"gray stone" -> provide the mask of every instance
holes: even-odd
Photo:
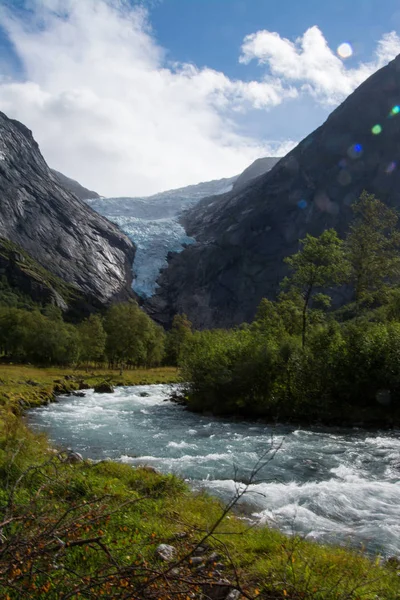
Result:
[[[203,557],[193,556],[189,559],[191,566],[196,567],[202,564],[203,562]]]
[[[81,454],[77,452],[71,451],[70,450],[64,458],[63,461],[69,464],[75,464],[83,462],[83,458]]]
[[[160,544],[156,549],[156,554],[163,560],[167,562],[170,562],[175,558],[176,554],[176,548],[170,545],[166,544]]]
[[[241,598],[241,593],[237,590],[231,590],[228,595],[227,595],[225,600],[239,600],[240,596]]]

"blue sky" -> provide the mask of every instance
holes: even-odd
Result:
[[[396,0],[191,0],[165,0],[153,6],[151,20],[158,40],[168,51],[169,57],[173,60],[194,62],[199,66],[208,66],[221,70],[231,77],[251,78],[251,73],[239,65],[237,59],[238,50],[245,36],[261,29],[266,29],[279,32],[281,36],[294,39],[301,35],[310,26],[317,25],[323,32],[330,46],[336,48],[342,41],[351,41],[357,49],[353,61],[369,59],[375,47],[377,41],[385,32],[395,30],[400,31],[400,3]]]
[[[30,126],[49,164],[105,195],[146,195],[163,190],[235,174],[260,155],[282,155],[325,120],[329,113],[365,79],[400,52],[400,5],[398,0],[337,0],[331,3],[320,0],[89,0],[0,0],[0,110]],[[336,50],[344,42],[351,44],[352,55],[345,59]]]

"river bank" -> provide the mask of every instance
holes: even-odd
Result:
[[[29,404],[45,402],[53,391],[61,372],[12,366],[0,370],[2,404],[0,446],[0,471],[3,484],[2,499],[2,521],[11,520],[2,527],[7,542],[0,555],[0,590],[5,598],[91,598],[99,595],[108,598],[185,598],[192,593],[194,598],[226,598],[234,588],[247,598],[309,598],[315,600],[330,598],[395,600],[400,594],[397,561],[371,560],[361,554],[344,549],[312,543],[296,536],[291,538],[268,528],[249,529],[246,524],[234,518],[225,518],[202,545],[207,547],[200,551],[197,546],[218,521],[222,513],[221,503],[202,493],[192,493],[180,479],[170,475],[159,475],[152,470],[106,461],[94,464],[86,460],[71,464],[64,455],[49,451],[46,436],[33,434],[14,413],[25,409],[18,400]],[[172,563],[164,563],[155,552],[160,543],[172,544],[176,553]],[[142,383],[151,383],[157,374],[141,372]],[[215,563],[205,564],[213,551],[220,555]],[[80,382],[64,378],[73,374],[65,371],[63,379],[75,386]],[[11,492],[14,498],[11,504],[6,501]],[[165,371],[156,376],[167,378]]]

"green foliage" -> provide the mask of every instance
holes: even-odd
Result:
[[[29,362],[42,365],[74,365],[81,361],[86,364],[102,362],[106,354],[109,364],[153,367],[161,364],[163,359],[165,336],[164,331],[158,326],[134,303],[111,306],[104,320],[98,315],[92,315],[77,326],[64,322],[60,309],[52,305],[45,306],[41,313],[37,306],[30,310],[0,306],[0,352],[7,359],[19,362]]]
[[[395,210],[389,208],[373,196],[364,191],[353,207],[355,218],[346,241],[346,252],[350,266],[350,279],[354,286],[355,301],[359,305],[364,302],[371,303],[376,292],[381,292],[383,285],[392,284],[399,281],[400,269],[400,234],[397,228],[398,215]]]
[[[157,326],[139,307],[135,301],[111,306],[105,317],[104,327],[107,335],[106,346],[106,354],[110,364],[137,366],[141,365],[152,366],[158,364],[162,361],[164,353],[164,339],[165,335],[161,327]]]
[[[80,359],[84,362],[99,362],[103,360],[106,343],[106,333],[103,326],[103,319],[98,315],[90,315],[90,317],[84,320],[78,327],[81,351],[80,354]]]
[[[400,288],[396,286],[400,265],[400,235],[396,228],[397,213],[364,192],[354,208],[355,220],[345,241],[340,240],[334,230],[327,230],[318,238],[308,235],[301,243],[301,250],[286,260],[292,272],[283,283],[284,290],[275,302],[262,299],[253,324],[231,331],[211,331],[193,334],[184,347],[182,366],[184,380],[188,382],[186,392],[189,407],[199,410],[310,422],[322,421],[331,424],[350,424],[356,422],[388,426],[400,423]],[[332,289],[346,284],[354,287],[356,301],[334,312],[330,310]]]
[[[185,314],[180,315],[175,315],[172,324],[170,331],[167,333],[165,347],[165,364],[176,366],[180,363],[182,350],[186,342],[190,340],[192,333],[192,325]]]
[[[302,344],[305,346],[308,321],[308,313],[316,290],[330,288],[345,281],[348,271],[348,265],[343,248],[343,242],[339,238],[335,230],[331,229],[325,231],[317,238],[308,234],[305,239],[300,241],[301,249],[298,253],[285,259],[292,272],[290,277],[284,280],[283,287],[295,289],[302,297]],[[330,307],[330,297],[326,294],[318,293],[313,300],[320,304],[322,299],[324,307]]]

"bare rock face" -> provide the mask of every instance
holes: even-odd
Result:
[[[243,188],[252,180],[258,177],[271,170],[280,159],[276,157],[264,157],[256,160],[248,167],[242,172],[235,182],[232,189],[236,192]]]
[[[216,198],[205,199],[185,214],[182,220],[188,234],[198,241],[178,255],[170,256],[169,266],[160,275],[158,293],[148,302],[147,311],[161,322],[168,324],[175,313],[185,313],[198,328],[230,326],[251,320],[262,297],[275,298],[286,269],[283,259],[298,250],[298,241],[308,233],[318,235],[332,226],[343,236],[352,217],[351,205],[365,189],[389,205],[400,208],[400,56],[367,80],[332,113],[324,124],[306,138],[269,172],[249,182],[245,187]]]
[[[40,265],[79,292],[90,304],[97,305],[105,304],[115,298],[126,298],[130,296],[132,276],[131,269],[135,251],[132,243],[118,228],[96,213],[74,195],[67,191],[50,171],[30,131],[23,125],[0,112],[0,237],[11,242],[22,249]]]
[[[100,197],[98,193],[92,190],[87,189],[75,180],[68,177],[58,171],[51,169],[52,173],[65,189],[76,195],[79,199],[83,200],[92,199],[99,199]]]

